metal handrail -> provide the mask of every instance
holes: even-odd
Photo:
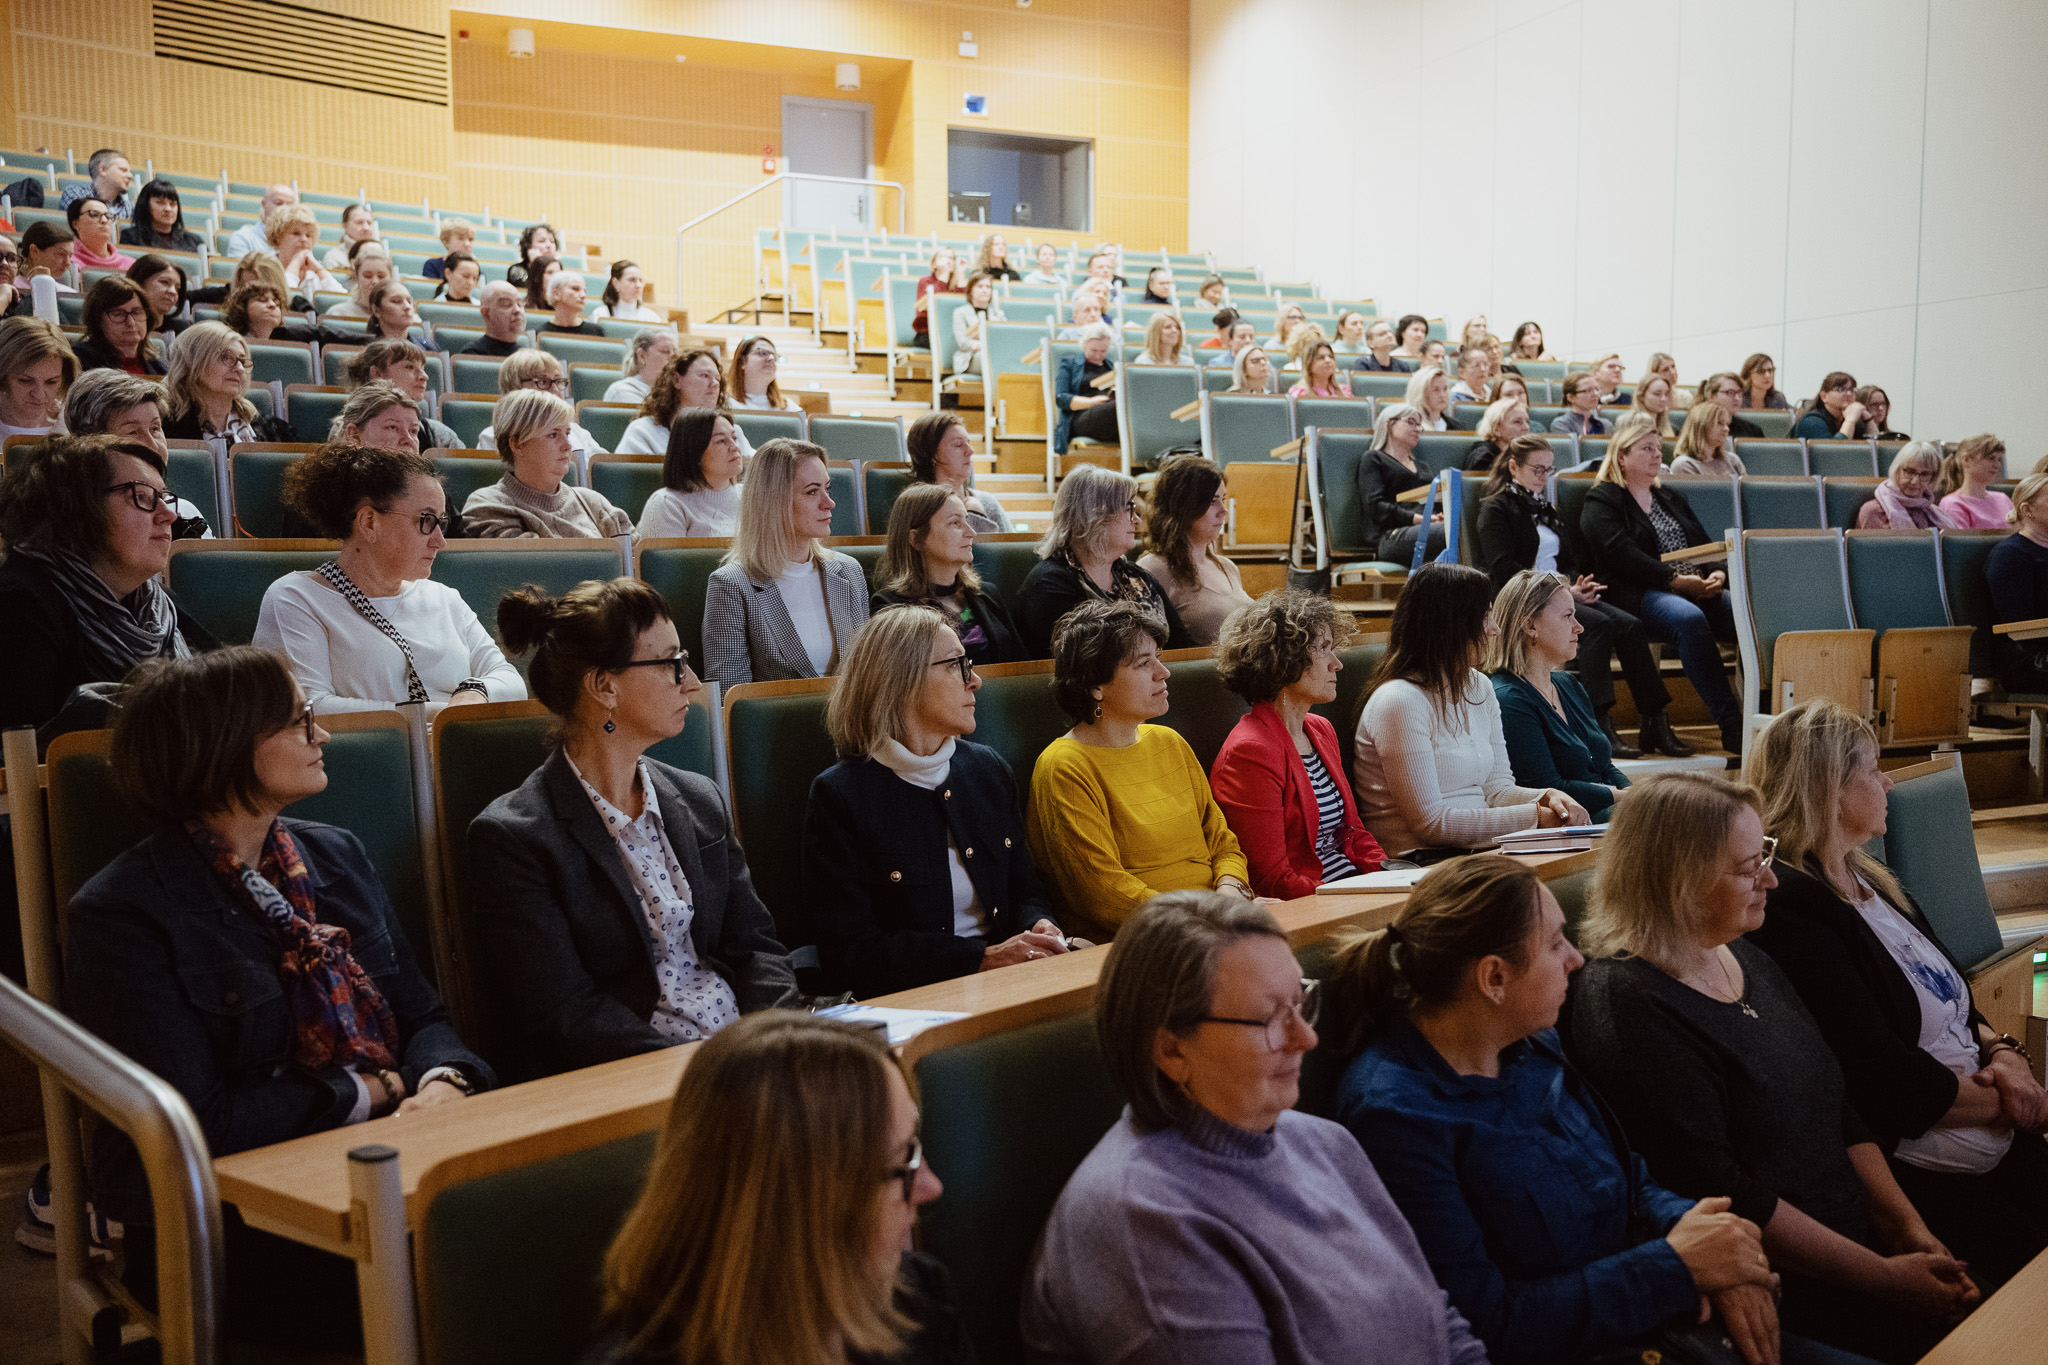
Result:
[[[160,1337],[165,1365],[218,1365],[221,1357],[219,1307],[225,1277],[221,1205],[207,1145],[189,1105],[177,1091],[8,979],[0,976],[0,1035],[82,1104],[103,1115],[134,1142],[142,1160],[155,1213]]]
[[[829,176],[785,171],[775,174],[751,186],[711,209],[680,225],[676,230],[675,258],[676,278],[679,283],[684,278],[683,247],[684,237],[689,231],[767,188],[788,181],[806,181],[820,183],[832,183],[894,189],[898,196],[898,236],[905,232],[905,195],[902,183],[877,179]],[[787,200],[783,206],[786,219]]]

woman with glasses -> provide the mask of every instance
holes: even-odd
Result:
[[[1152,494],[1150,519],[1146,528],[1147,553],[1139,559],[1139,567],[1160,584],[1195,644],[1214,644],[1228,615],[1253,601],[1243,588],[1238,567],[1216,550],[1228,520],[1229,504],[1221,469],[1204,456],[1178,456],[1161,463]]]
[[[116,239],[116,216],[105,204],[95,198],[85,197],[73,201],[65,208],[66,224],[76,239],[72,262],[82,269],[126,271],[135,258],[120,251]]]
[[[944,484],[925,483],[907,487],[891,508],[886,545],[873,575],[872,612],[903,604],[927,606],[942,613],[957,633],[959,643],[974,665],[1017,662],[1028,656],[1004,605],[973,568],[975,531],[958,493]]]
[[[496,799],[470,824],[471,942],[478,944],[482,1001],[495,1022],[507,1078],[530,1079],[710,1037],[746,1013],[796,1002],[793,975],[766,909],[754,892],[722,796],[710,780],[651,759],[647,750],[682,733],[700,684],[661,595],[637,580],[588,581],[556,598],[533,586],[505,595],[496,614],[499,631],[514,655],[533,651],[528,670],[535,696],[556,716],[551,754],[516,790]]]
[[[1646,1160],[1649,1178],[1684,1198],[1729,1198],[1729,1211],[1761,1229],[1763,1249],[1781,1278],[1780,1320],[1785,1330],[1889,1363],[1918,1361],[1977,1300],[1980,1292],[1902,1192],[1823,1035],[1782,968],[1744,937],[1764,924],[1777,841],[1766,836],[1755,790],[1706,773],[1676,772],[1645,777],[1614,812],[1579,939],[1590,959],[1571,992],[1570,1054]]]
[[[1142,523],[1134,479],[1094,465],[1082,465],[1062,479],[1055,499],[1051,526],[1037,547],[1039,558],[1019,588],[1013,614],[1030,658],[1050,658],[1055,625],[1069,612],[1086,602],[1128,601],[1164,631],[1163,648],[1188,648],[1195,644],[1158,580],[1125,558],[1137,544]]]
[[[118,369],[133,375],[163,375],[166,367],[151,336],[159,321],[142,286],[123,274],[101,277],[85,293],[81,320],[86,334],[71,347],[83,371],[100,368]]]
[[[745,1019],[711,1039],[692,1057],[675,1095],[643,1193],[611,1247],[604,1266],[605,1333],[582,1358],[582,1365],[663,1365],[682,1359],[749,1365],[844,1361],[859,1365],[970,1365],[975,1358],[942,1265],[911,1247],[919,1207],[941,1196],[942,1183],[924,1159],[915,1104],[898,1062],[879,1033],[854,1024],[784,1011]],[[762,1228],[818,1229],[817,1235],[761,1237]]]
[[[813,780],[803,826],[802,869],[813,907],[811,930],[830,987],[868,998],[1068,951],[1028,848],[1017,784],[1007,763],[996,751],[971,742],[979,677],[952,623],[930,606],[906,605],[882,609],[863,627],[832,693],[825,719],[840,761]]]
[[[204,441],[210,448],[217,463],[224,466],[230,449],[238,443],[294,440],[290,425],[281,419],[260,414],[247,397],[252,363],[246,341],[221,323],[208,321],[196,324],[179,336],[164,383],[165,434],[168,439]]]
[[[1856,529],[1924,530],[1932,527],[1953,528],[1956,522],[1937,500],[1943,453],[1939,443],[1923,440],[1906,443],[1894,456],[1885,480],[1875,488],[1872,499],[1858,509]]]
[[[570,440],[574,413],[567,402],[553,393],[524,389],[502,397],[493,410],[493,428],[506,472],[500,482],[472,491],[462,510],[465,534],[480,538],[601,538],[632,534],[632,518],[593,489],[564,482],[577,462]]]
[[[1794,426],[1791,435],[1798,439],[1854,439],[1865,417],[1864,407],[1856,398],[1856,382],[1852,374],[1836,371],[1825,375],[1814,399],[1807,404]]]
[[[238,647],[159,663],[136,673],[123,694],[108,756],[115,789],[157,832],[98,871],[70,903],[65,957],[67,1006],[82,1025],[183,1094],[213,1154],[224,1155],[394,1114],[414,1114],[453,1104],[493,1083],[493,1072],[456,1036],[360,840],[342,828],[282,816],[286,808],[327,788],[321,752],[329,739],[281,660],[260,648]],[[359,1330],[350,1262],[253,1229],[227,1209],[227,1326],[303,1346],[309,1337],[345,1341]],[[126,1137],[102,1125],[92,1177],[98,1207],[124,1223],[127,1283],[152,1304],[156,1287],[152,1208],[142,1164]]]
[[[1162,1361],[1478,1365],[1487,1353],[1436,1282],[1413,1233],[1358,1143],[1338,1124],[1297,1111],[1302,1058],[1316,1046],[1316,993],[1268,911],[1236,897],[1189,890],[1156,897],[1134,915],[1109,950],[1095,993],[1096,1031],[1104,1063],[1127,1107],[1072,1175],[1051,1214],[1024,1287],[1021,1328],[1031,1358],[1079,1362]]]
[[[140,660],[162,656],[180,657],[216,647],[214,639],[179,607],[161,581],[178,518],[164,484],[165,456],[152,445],[123,437],[52,437],[37,446],[32,457],[17,449],[0,480],[0,532],[9,550],[0,569],[0,639],[5,639],[9,665],[0,671],[0,727],[48,727],[83,685],[116,683]],[[85,716],[81,728],[95,728],[104,719]]]
[[[1783,393],[1775,387],[1776,366],[1772,357],[1763,353],[1754,353],[1744,361],[1737,376],[1742,389],[1740,407],[1747,409],[1768,409],[1789,410],[1792,406]]]
[[[32,314],[33,300],[20,276],[22,268],[22,254],[12,235],[0,233],[0,317],[12,317]]]
[[[1372,445],[1357,467],[1356,486],[1362,513],[1365,544],[1374,546],[1378,560],[1406,566],[1412,562],[1417,538],[1426,534],[1424,558],[1432,562],[1444,549],[1446,531],[1443,511],[1434,512],[1426,529],[1420,502],[1402,501],[1399,495],[1426,487],[1433,476],[1415,453],[1426,425],[1424,412],[1402,401],[1382,406],[1374,423]]]
[[[521,390],[538,390],[566,400],[568,382],[562,365],[556,357],[536,348],[521,348],[505,358],[499,369],[497,385],[500,395],[508,395]],[[587,467],[590,456],[605,453],[592,433],[573,421],[573,408],[568,441],[578,457],[578,464]],[[478,436],[478,449],[497,450],[495,427],[486,426]]]
[[[778,357],[774,343],[766,337],[749,337],[740,342],[735,350],[726,375],[726,386],[734,407],[754,409],[799,411],[801,406],[795,400],[782,394],[777,381]]]
[[[324,537],[342,542],[335,558],[311,571],[287,574],[271,584],[263,599],[252,643],[286,656],[303,695],[322,713],[387,709],[403,703],[426,703],[430,717],[444,706],[526,699],[525,683],[458,592],[428,577],[450,527],[442,484],[432,462],[414,452],[330,445],[289,465],[283,480],[283,502]]]

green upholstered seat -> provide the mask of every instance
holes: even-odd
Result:
[[[669,608],[683,647],[701,667],[704,657],[702,633],[708,579],[724,560],[728,547],[722,541],[712,546],[670,546],[654,545],[636,549],[636,575],[662,595]]]
[[[1893,629],[1944,627],[1950,624],[1940,586],[1936,538],[1930,531],[1902,533],[1886,532],[1851,533],[1845,537],[1846,570],[1851,604],[1858,627],[1884,632]]]
[[[1207,773],[1234,725],[1251,708],[1221,682],[1214,657],[1169,662],[1168,711],[1157,722],[1175,730],[1187,741]]]
[[[439,329],[444,325],[460,328],[477,329],[482,324],[479,309],[474,305],[440,301],[416,302],[415,310],[422,320],[436,329],[436,335],[439,340]]]
[[[1952,624],[1972,626],[1975,630],[1970,651],[1970,672],[1977,677],[1998,677],[2001,661],[1991,632],[1994,616],[1985,575],[1985,562],[1990,552],[2005,536],[2005,532],[1991,531],[1942,531],[1939,536],[1943,582]]]
[[[275,381],[287,384],[317,384],[321,382],[315,371],[311,348],[306,345],[277,344],[251,341],[247,343],[252,364],[250,379],[252,383],[265,384]]]
[[[1773,673],[1773,652],[1779,636],[1791,632],[1853,630],[1846,593],[1840,534],[1831,531],[1791,536],[1745,536],[1742,541],[1747,601],[1734,603],[1739,630],[1746,620],[1753,634],[1759,670],[1757,682],[1769,697]],[[1767,711],[1779,710],[1774,698]]]
[[[1819,529],[1826,524],[1817,481],[1810,478],[1761,478],[1752,476],[1739,479],[1742,513],[1741,525],[1745,529]]]
[[[1763,433],[1763,439],[1783,440],[1788,438],[1795,423],[1795,413],[1786,409],[1743,409],[1739,415],[1757,426]]]
[[[1008,608],[1013,606],[1023,582],[1039,559],[1036,541],[993,541],[978,537],[974,549],[974,561],[976,570],[983,580],[983,586]]]
[[[622,440],[627,427],[638,415],[638,406],[585,401],[577,406],[577,421],[588,430],[600,449],[614,452]]]
[[[1038,756],[1046,746],[1072,728],[1074,721],[1059,709],[1053,698],[1051,673],[1047,672],[984,678],[977,696],[977,726],[970,739],[996,751],[1009,763],[1021,792],[1028,789]]]
[[[616,366],[585,363],[570,363],[569,368],[569,388],[568,399],[573,405],[585,402],[603,401],[610,387],[625,377]]]
[[[1350,375],[1350,392],[1356,397],[1372,397],[1385,402],[1399,402],[1404,398],[1410,375],[1402,373],[1365,372],[1353,371]]]
[[[272,582],[290,572],[309,570],[334,557],[333,549],[275,550],[237,547],[233,548],[172,554],[167,571],[168,585],[182,607],[223,644],[247,644],[253,638],[263,596]]]
[[[1973,835],[1968,792],[1959,763],[1951,762],[1945,770],[1895,785],[1887,799],[1887,828],[1884,838],[1884,860],[1922,911],[1934,934],[1968,973],[1973,973],[2007,956],[1996,917],[1987,895]]]
[[[1609,438],[1604,436],[1581,436],[1578,443],[1578,454],[1580,463],[1596,471],[1606,455],[1610,444]]]
[[[497,399],[449,398],[442,400],[439,420],[456,431],[465,448],[480,448],[481,434],[491,423]]]
[[[1738,515],[1735,484],[1728,478],[1704,478],[1690,479],[1667,477],[1662,480],[1662,487],[1683,499],[1691,509],[1710,539],[1720,539],[1729,529],[1749,526],[1746,517]]]
[[[1385,656],[1386,646],[1384,639],[1375,639],[1367,642],[1345,646],[1338,651],[1341,667],[1337,682],[1338,694],[1332,702],[1311,707],[1314,712],[1330,721],[1348,754],[1372,676]]]
[[[1546,884],[1558,902],[1564,917],[1567,933],[1576,943],[1580,926],[1589,907],[1595,875],[1594,869],[1587,869],[1549,880]]]
[[[347,393],[295,385],[287,394],[286,403],[294,440],[305,443],[320,444],[329,439],[334,419],[339,416],[347,398]]]
[[[1448,431],[1444,432],[1425,432],[1418,439],[1415,453],[1417,464],[1426,472],[1433,474],[1451,468],[1461,468],[1466,453],[1477,438],[1468,431]]]
[[[551,541],[546,549],[532,548],[533,541],[455,541],[436,558],[431,577],[457,591],[495,637],[497,603],[511,590],[533,583],[557,595],[586,580],[609,580],[626,574],[626,564],[615,541]],[[556,548],[572,543],[576,548]]]
[[[1862,507],[1873,498],[1878,479],[1870,478],[1837,477],[1823,478],[1822,496],[1827,526],[1852,531]]]
[[[845,544],[832,546],[833,550],[852,559],[859,565],[871,591],[878,576],[879,562],[885,545],[870,543],[866,544]]]
[[[1315,397],[1303,395],[1292,399],[1295,431],[1303,433],[1310,427],[1337,429],[1367,429],[1372,427],[1376,404],[1370,397],[1336,398]]]
[[[809,438],[825,449],[830,460],[856,462],[861,464],[907,462],[904,426],[894,419],[818,416],[809,420]]]
[[[451,511],[459,511],[464,507],[470,495],[482,488],[498,483],[508,470],[506,464],[499,458],[436,456],[433,461],[442,478],[447,507]],[[575,472],[572,464],[570,475]]]
[[[498,391],[498,373],[504,359],[495,357],[454,354],[449,357],[452,370],[449,392],[482,395],[496,395]]]
[[[625,361],[630,343],[614,339],[564,334],[541,331],[536,333],[536,341],[540,349],[557,357],[565,366],[573,361],[607,364],[616,367]]]
[[[773,917],[781,943],[790,950],[815,941],[807,911],[815,889],[803,884],[799,860],[792,855],[793,836],[800,831],[812,780],[838,760],[823,722],[829,693],[823,690],[788,695],[734,696],[727,703],[732,808],[755,888]]]
[[[1121,372],[1121,380],[1116,393],[1120,437],[1133,465],[1151,465],[1168,449],[1199,444],[1200,426],[1198,416],[1176,417],[1172,414],[1194,402],[1200,393],[1199,374],[1192,366],[1125,365]]]
[[[1808,473],[1803,441],[1795,439],[1770,439],[1746,438],[1735,441],[1736,453],[1750,476],[1802,476]]]
[[[592,460],[590,471],[590,486],[637,522],[649,498],[662,487],[664,462],[661,458],[625,456]]]
[[[780,438],[806,440],[806,421],[802,412],[737,409],[733,414],[735,421],[746,435],[751,446],[757,449],[769,440]]]
[[[836,537],[859,536],[867,534],[863,516],[862,488],[859,468],[849,464],[829,464],[828,469],[829,489],[834,505],[831,518],[831,536]]]
[[[899,465],[863,464],[861,471],[866,510],[865,535],[886,535],[888,518],[898,497],[916,480],[907,462]]]
[[[1226,391],[1231,387],[1233,380],[1232,368],[1228,365],[1215,364],[1203,366],[1201,380],[1204,391],[1218,393]]]
[[[1219,467],[1235,460],[1270,461],[1272,449],[1290,443],[1295,437],[1289,401],[1283,396],[1213,393],[1206,401],[1200,429],[1203,449]]]
[[[1017,1325],[1021,1290],[1036,1240],[1068,1177],[1117,1119],[1123,1106],[1099,1055],[1092,1012],[1083,1011],[930,1052],[915,1063],[926,1159],[946,1184],[945,1195],[920,1211],[923,1247],[951,1271],[965,1326],[984,1365],[1008,1365],[1025,1359]]]
[[[228,535],[230,529],[222,512],[213,456],[209,450],[173,449],[168,456],[165,478],[166,487],[174,494],[198,507],[217,537]]]
[[[1873,444],[1868,441],[1817,440],[1807,443],[1808,471],[1816,477],[1840,476],[1875,477],[1879,474]]]
[[[1316,446],[1316,479],[1311,482],[1311,495],[1321,507],[1323,533],[1331,560],[1335,561],[1375,558],[1377,545],[1367,543],[1363,505],[1358,492],[1357,471],[1371,443],[1369,433],[1319,431]]]

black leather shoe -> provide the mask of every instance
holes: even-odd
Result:
[[[1742,751],[1743,731],[1741,723],[1720,726],[1720,737],[1721,747],[1731,754],[1740,755]]]
[[[1679,740],[1672,729],[1665,712],[1659,711],[1645,714],[1641,720],[1638,737],[1642,752],[1677,758],[1692,757],[1696,751]]]
[[[1634,759],[1641,757],[1641,750],[1624,742],[1619,736],[1611,717],[1611,713],[1603,713],[1599,718],[1600,728],[1610,744],[1611,756],[1615,759]]]

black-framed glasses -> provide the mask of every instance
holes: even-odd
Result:
[[[889,1168],[885,1180],[900,1180],[904,1202],[908,1204],[914,1201],[915,1184],[924,1162],[924,1155],[920,1138],[914,1135],[909,1144],[906,1159],[903,1165]]]
[[[674,685],[681,686],[684,680],[684,673],[689,668],[690,658],[688,650],[679,650],[675,655],[652,659],[632,660],[625,664],[624,668],[667,666],[672,668]]]
[[[20,256],[18,251],[5,251],[0,253],[0,264],[4,264],[11,265],[19,262]]]
[[[421,536],[431,536],[438,528],[446,538],[453,536],[459,513],[436,514],[422,509],[415,522]]]
[[[110,212],[104,209],[86,209],[79,213],[78,217],[98,221],[111,221],[113,216]]]
[[[306,744],[310,746],[315,745],[315,721],[314,704],[309,700],[303,706],[299,719],[303,729]]]
[[[949,666],[956,666],[963,686],[971,685],[974,675],[973,671],[974,665],[969,655],[964,652],[960,654],[932,662],[929,666],[935,668]]]
[[[1299,1003],[1282,1003],[1265,1019],[1254,1019],[1214,1016],[1201,1016],[1196,1023],[1219,1023],[1264,1029],[1269,1050],[1277,1052],[1285,1048],[1289,1023],[1297,1018],[1304,1027],[1313,1028],[1320,1011],[1320,982],[1314,979],[1301,978],[1302,996]]]
[[[1130,517],[1142,519],[1142,508],[1136,499],[1127,500],[1125,511]]]
[[[161,506],[168,507],[173,504],[174,498],[167,490],[143,481],[131,481],[107,487],[103,492],[104,496],[126,492],[133,507],[140,512],[153,513]]]

